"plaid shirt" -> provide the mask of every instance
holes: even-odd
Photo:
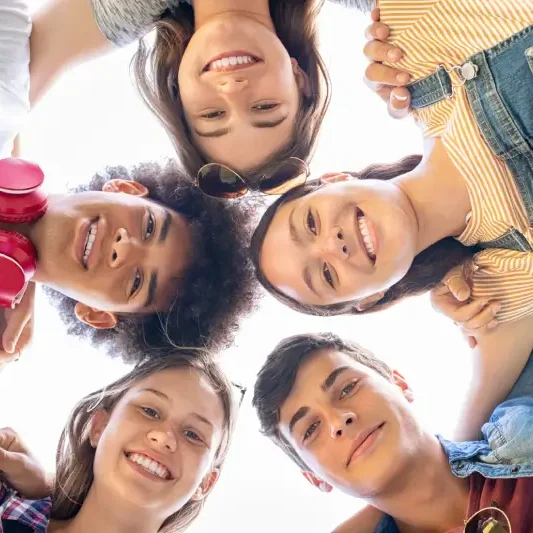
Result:
[[[8,485],[5,479],[0,472],[0,533],[4,531],[1,521],[13,520],[29,527],[36,533],[45,533],[49,522],[52,505],[51,499],[47,498],[39,500],[31,500],[22,498],[15,490]]]

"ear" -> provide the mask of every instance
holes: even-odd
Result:
[[[319,179],[322,184],[329,184],[354,179],[354,177],[349,174],[341,172],[332,172],[322,175]]]
[[[323,492],[329,493],[332,492],[333,488],[331,485],[321,479],[313,473],[308,471],[302,471],[304,478],[316,488]]]
[[[295,58],[291,58],[292,69],[295,77],[296,82],[300,90],[307,98],[311,97],[312,93],[311,86],[307,73],[302,69],[300,67],[296,59]]]
[[[383,298],[386,292],[387,291],[380,291],[363,299],[358,300],[354,307],[358,312],[362,312],[370,308]]]
[[[194,501],[200,501],[204,499],[210,493],[213,488],[219,477],[219,470],[215,469],[208,474],[204,479],[201,484],[198,488],[193,495],[191,499]]]
[[[112,179],[105,183],[102,188],[102,192],[112,192],[116,193],[119,192],[136,196],[143,197],[147,197],[149,193],[148,189],[142,184],[132,180]]]
[[[89,435],[89,439],[92,447],[96,448],[101,437],[106,427],[109,420],[109,415],[106,411],[99,409],[101,410],[96,411],[91,420],[91,425]]]
[[[403,395],[410,404],[414,401],[414,394],[406,380],[402,374],[396,370],[393,370],[393,380],[396,385],[401,389]]]
[[[75,306],[75,315],[80,321],[96,329],[112,329],[117,325],[118,321],[117,315],[114,313],[98,310],[80,302],[77,302]]]

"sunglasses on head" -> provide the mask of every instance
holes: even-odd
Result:
[[[196,182],[197,187],[205,194],[216,198],[229,199],[239,198],[249,193],[250,189],[243,178],[236,172],[225,166],[217,163],[208,163],[198,170]],[[280,195],[295,187],[305,184],[309,174],[309,169],[306,163],[299,158],[291,157],[282,163],[274,170],[260,179],[258,190],[261,194]]]
[[[494,506],[482,509],[474,514],[470,519],[465,522],[464,533],[512,533],[510,521],[507,515],[500,509]]]

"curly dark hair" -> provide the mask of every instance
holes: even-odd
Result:
[[[222,201],[205,195],[178,171],[175,163],[169,162],[164,166],[151,162],[138,165],[129,170],[121,166],[106,168],[105,172],[94,175],[90,182],[71,189],[72,193],[101,189],[107,181],[118,178],[133,180],[149,188],[149,198],[186,217],[190,223],[195,256],[191,265],[184,274],[179,295],[169,311],[149,314],[121,314],[117,326],[112,329],[95,329],[78,320],[74,312],[74,300],[48,287],[44,290],[57,309],[70,334],[87,339],[96,347],[104,347],[109,356],[122,358],[125,362],[132,363],[142,360],[150,351],[171,346],[178,347],[203,348],[215,353],[231,345],[241,318],[249,314],[256,305],[259,294],[247,249],[259,200]]]

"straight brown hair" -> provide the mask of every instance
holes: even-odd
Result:
[[[405,276],[387,290],[382,298],[372,306],[362,311],[357,310],[353,301],[323,306],[314,306],[301,303],[281,292],[268,281],[260,266],[261,252],[265,236],[278,209],[284,205],[328,185],[316,180],[287,192],[272,204],[265,212],[252,236],[250,250],[252,260],[258,280],[266,290],[281,302],[294,310],[310,315],[327,316],[376,312],[387,308],[410,296],[420,295],[436,287],[450,270],[459,265],[465,265],[465,275],[469,275],[469,267],[473,254],[478,250],[474,247],[466,247],[452,237],[445,238],[427,248],[417,255]],[[411,171],[420,163],[422,155],[410,155],[397,162],[386,164],[372,164],[360,172],[347,172],[357,179],[367,179],[388,180]]]
[[[93,468],[95,451],[90,442],[91,421],[96,411],[103,410],[110,412],[133,385],[151,375],[169,369],[192,369],[204,375],[218,394],[224,408],[224,435],[215,456],[213,467],[220,469],[226,457],[234,427],[236,415],[236,403],[233,398],[231,385],[219,367],[208,354],[200,350],[190,350],[183,349],[153,354],[123,377],[106,387],[88,395],[76,404],[61,435],[56,455],[56,475],[53,496],[52,517],[59,520],[66,520],[75,516],[85,501],[93,481]],[[191,500],[165,521],[160,531],[165,532],[181,532],[192,523],[199,514],[206,498],[200,501]]]
[[[171,139],[182,169],[191,179],[195,178],[200,167],[209,161],[194,143],[186,120],[177,82],[177,75],[184,52],[194,32],[194,13],[191,6],[182,2],[176,7],[168,11],[163,19],[155,24],[155,42],[152,46],[141,40],[132,64],[135,82],[142,98],[164,127]],[[317,19],[324,0],[270,0],[270,11],[277,34],[291,57],[295,58],[308,77],[310,86],[310,97],[302,96],[293,137],[287,145],[258,167],[243,173],[249,185],[256,186],[263,175],[270,172],[289,157],[297,157],[308,161],[313,154],[319,130],[330,100],[330,85],[328,73],[318,50],[318,36]]]

